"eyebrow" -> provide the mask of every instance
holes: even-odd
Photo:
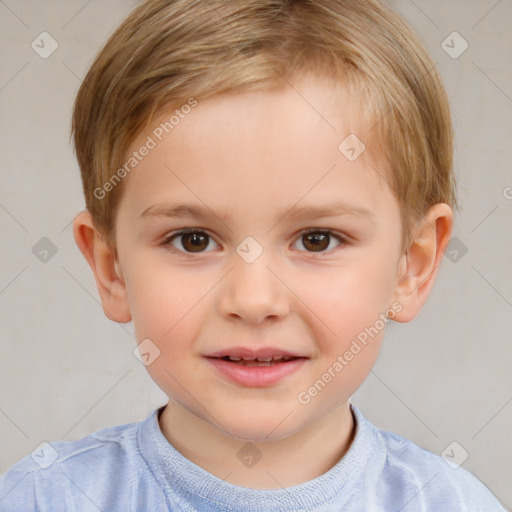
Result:
[[[376,216],[372,211],[360,205],[340,202],[323,205],[298,207],[293,206],[280,212],[277,216],[278,220],[286,217],[290,220],[299,221],[322,218],[346,216],[360,217],[369,220],[373,220]],[[178,204],[156,204],[145,209],[140,216],[141,218],[162,216],[172,218],[179,218],[188,217],[195,218],[199,220],[211,220],[212,216],[216,217],[223,220],[228,220],[229,216],[223,212],[216,213],[207,207],[193,204],[183,203]]]

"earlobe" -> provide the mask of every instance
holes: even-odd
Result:
[[[416,230],[411,244],[408,250],[402,255],[398,266],[397,281],[394,293],[394,300],[400,302],[402,310],[392,319],[399,322],[409,322],[415,318],[426,301],[434,284],[443,255],[451,236],[453,223],[453,212],[449,205],[441,202],[431,207]]]
[[[91,214],[87,211],[82,211],[75,218],[73,222],[73,233],[77,245],[87,261],[93,272],[105,315],[110,319],[119,323],[126,323],[131,321],[131,316],[125,283],[119,262],[115,258],[112,252],[107,246],[96,228]]]

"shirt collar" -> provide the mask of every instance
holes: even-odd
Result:
[[[185,457],[170,444],[161,431],[158,421],[158,416],[163,410],[165,406],[156,409],[140,424],[138,435],[138,448],[171,503],[174,496],[178,496],[179,500],[199,506],[206,510],[242,510],[246,512],[261,512],[261,510],[271,510],[278,505],[280,511],[310,510],[335,500],[338,508],[343,502],[339,497],[345,493],[348,500],[355,484],[362,483],[368,463],[376,442],[371,425],[357,408],[351,404],[356,429],[354,438],[349,449],[340,461],[329,470],[316,478],[298,485],[281,489],[252,489],[235,485],[225,481],[208,472]]]

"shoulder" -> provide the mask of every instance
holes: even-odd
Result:
[[[41,444],[37,449],[20,460],[7,471],[0,480],[0,509],[5,512],[31,510],[64,510],[68,499],[73,496],[82,494],[84,499],[92,497],[100,482],[110,475],[115,478],[122,478],[123,474],[131,482],[131,475],[137,472],[140,461],[137,445],[137,433],[140,422],[105,428],[76,441],[59,441]]]
[[[390,501],[401,510],[421,511],[425,510],[483,512],[504,511],[504,509],[488,488],[474,475],[460,466],[422,448],[402,436],[379,429],[366,421],[378,447],[376,457],[372,460],[376,461],[373,475],[377,486],[384,493],[388,493]]]

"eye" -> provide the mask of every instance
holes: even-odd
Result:
[[[337,246],[341,245],[346,242],[341,237],[334,235],[331,231],[313,228],[310,228],[301,232],[298,241],[301,241],[304,247],[310,252],[326,252],[334,238],[339,242]]]
[[[176,248],[182,252],[189,253],[210,252],[203,250],[208,247],[213,240],[208,234],[203,231],[195,229],[187,229],[172,234],[165,239],[163,243],[164,246],[170,245]],[[181,242],[181,248],[173,244],[176,239]]]
[[[218,245],[206,232],[198,229],[186,229],[173,233],[166,238],[162,244],[165,246],[171,246],[181,252],[188,253],[199,253],[206,252],[211,243]],[[344,239],[334,234],[330,231],[316,228],[310,228],[301,232],[298,241],[301,241],[307,252],[312,252],[323,253],[345,243]],[[339,241],[337,245],[332,248],[332,242],[335,240]],[[177,246],[178,242],[181,247]]]

